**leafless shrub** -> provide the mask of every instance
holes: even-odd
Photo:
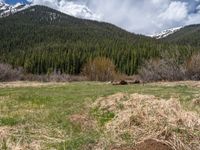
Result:
[[[82,81],[86,81],[87,79],[86,77],[78,75],[71,75],[65,74],[61,74],[57,72],[53,72],[53,73],[46,75],[37,75],[29,74],[25,75],[24,80],[31,81],[47,82],[69,82]]]
[[[48,82],[48,79],[46,75],[38,75],[30,74],[26,74],[23,79],[23,80],[28,81],[35,81],[44,82]]]
[[[177,81],[184,80],[187,78],[186,73],[186,69],[184,60],[182,63],[181,59],[183,59],[179,52],[175,52],[171,54],[170,52],[166,52],[161,55],[161,58],[151,59],[145,62],[139,71],[139,74],[140,76],[143,80],[148,82],[153,81]]]
[[[87,80],[87,78],[83,76],[79,75],[75,75],[61,74],[58,70],[58,72],[55,71],[49,75],[46,75],[48,79],[48,81],[59,82],[67,82],[65,81],[69,82],[78,81],[83,81]]]
[[[57,82],[61,82],[68,81],[70,80],[70,76],[65,74],[61,74],[59,71],[55,71],[49,75],[46,75],[46,77],[47,77],[49,81]]]
[[[116,75],[115,66],[111,60],[107,58],[103,57],[98,57],[93,60],[91,60],[84,66],[83,71],[83,75],[87,76],[89,80],[96,81],[110,81],[114,80]]]
[[[142,79],[146,81],[163,81],[161,80],[168,81],[173,81],[184,80],[185,78],[185,70],[183,66],[176,63],[174,59],[167,59],[169,60],[163,59],[150,59],[150,60],[145,62],[145,63],[140,70],[139,73]]]
[[[70,82],[76,82],[83,81],[87,81],[88,80],[87,77],[79,75],[71,75],[70,78]]]
[[[200,53],[196,53],[198,54],[193,54],[189,59],[186,64],[187,74],[188,79],[193,80],[200,80]]]
[[[156,81],[162,80],[162,78],[158,71],[161,69],[159,69],[160,67],[160,60],[156,60],[150,59],[150,60],[145,62],[143,66],[141,68],[139,72],[140,75],[143,80],[148,81],[154,81],[158,80]]]
[[[2,64],[1,62],[0,67],[0,79],[1,83],[3,81],[11,81],[20,80],[23,76],[23,69],[19,67],[20,68],[13,68],[11,65],[7,64]]]

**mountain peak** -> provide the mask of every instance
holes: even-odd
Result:
[[[95,20],[99,20],[100,18],[101,17],[97,15],[90,10],[86,5],[82,5],[72,2],[67,2],[63,4],[60,2],[56,8],[58,9],[55,9],[65,14],[80,18],[85,19]],[[0,1],[0,17],[6,17],[10,15],[25,9],[30,7],[31,6],[39,6],[36,4],[29,4],[17,3],[14,5],[10,5],[2,1]]]

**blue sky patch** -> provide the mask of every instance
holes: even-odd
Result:
[[[25,0],[5,0],[6,3],[11,4],[16,4],[18,2],[23,3],[27,3],[27,1]]]

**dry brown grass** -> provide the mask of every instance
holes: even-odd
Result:
[[[25,140],[27,139],[25,139],[19,135],[19,129],[18,129],[15,127],[7,127],[5,126],[0,128],[0,138],[1,136],[0,141],[0,147],[5,149],[18,150],[28,149],[33,150],[33,149],[37,150],[41,149],[41,145],[39,141],[35,142],[37,141],[29,142]],[[21,129],[23,129],[22,127]]]
[[[55,129],[51,129],[47,127],[41,126],[34,127],[32,126],[22,125],[20,126],[16,126],[10,127],[6,126],[0,127],[0,147],[2,148],[14,150],[37,150],[46,149],[45,145],[48,143],[49,144],[53,144],[59,142],[64,142],[66,137],[63,135],[61,130]],[[6,148],[4,146],[5,144]]]
[[[133,94],[130,95],[128,94],[119,93],[105,98],[101,98],[94,103],[94,107],[98,107],[102,110],[107,110],[115,113],[115,117],[105,125],[105,138],[101,139],[96,149],[102,149],[106,146],[112,145],[117,146],[130,144],[133,146],[146,140],[150,139],[154,139],[165,144],[170,146],[171,149],[176,150],[196,150],[200,149],[200,117],[197,113],[193,112],[188,112],[183,109],[181,105],[177,99],[168,99],[170,100],[159,99],[154,96],[149,95]]]
[[[162,86],[171,87],[183,85],[181,86],[187,86],[191,87],[200,88],[200,81],[177,81],[175,82],[162,82],[150,83],[150,85]]]
[[[68,83],[66,82],[61,83],[59,82],[39,82],[33,81],[35,82],[27,81],[16,81],[14,82],[0,82],[0,88],[11,88],[26,87],[36,87],[49,86],[60,85],[64,85]]]

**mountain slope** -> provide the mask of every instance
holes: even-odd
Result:
[[[193,25],[187,26],[181,29],[173,34],[170,35],[163,39],[163,40],[168,42],[175,43],[183,45],[198,46],[199,48],[200,44],[200,25],[196,24],[198,25]]]
[[[111,24],[75,18],[52,9],[44,6],[33,6],[25,10],[16,13],[7,17],[0,19],[0,36],[1,34],[0,43],[0,62],[5,62],[13,65],[14,66],[23,66],[27,72],[41,74],[50,72],[55,69],[65,73],[74,74],[80,73],[83,66],[89,59],[100,56],[108,57],[113,60],[118,70],[123,73],[130,74],[136,73],[139,66],[142,62],[142,60],[158,56],[162,49],[167,50],[171,49],[172,46],[166,46],[160,43],[160,41],[147,37],[130,33]]]
[[[125,31],[113,25],[106,23],[75,18],[52,9],[44,6],[34,6],[25,10],[0,20],[1,28],[1,36],[3,41],[10,42],[10,41],[15,42],[15,48],[21,48],[21,44],[22,40],[26,40],[27,46],[29,47],[28,43],[35,45],[35,44],[44,42],[48,42],[50,43],[56,40],[64,42],[69,41],[74,42],[79,40],[87,42],[90,42],[94,40],[102,40],[106,39],[113,40],[120,40],[124,42],[131,40],[136,43],[141,39],[151,39],[147,37],[135,35]],[[32,43],[32,39],[37,40]],[[17,36],[13,37],[14,33]]]
[[[179,31],[182,27],[178,27],[174,28],[168,29],[156,34],[149,36],[157,39],[167,38],[166,37],[168,36],[175,33],[175,32]]]

